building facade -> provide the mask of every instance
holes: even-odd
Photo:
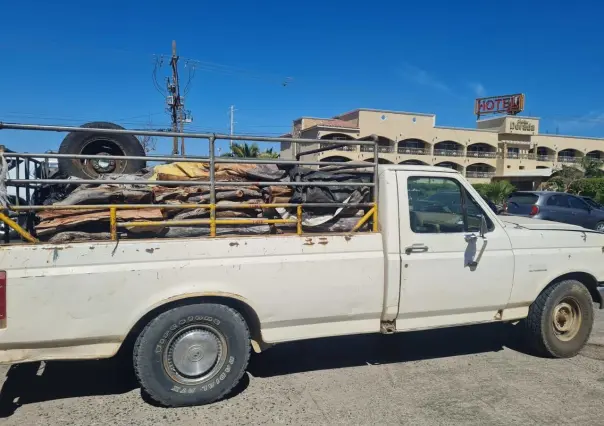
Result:
[[[365,140],[376,134],[378,138],[380,162],[390,164],[409,164],[432,165],[454,168],[462,173],[473,183],[488,182],[492,179],[504,179],[512,181],[520,189],[532,189],[561,164],[578,164],[584,156],[604,160],[604,139],[539,134],[539,118],[516,116],[502,116],[478,121],[475,129],[436,126],[436,115],[377,110],[359,109],[328,119],[322,118],[302,117],[293,122],[292,137],[326,140],[316,146],[299,146],[294,143],[286,142],[281,144],[281,159],[293,158],[297,153],[329,144],[334,140]],[[325,162],[342,161],[373,161],[373,151],[371,146],[348,146],[341,148],[304,156],[304,160]]]

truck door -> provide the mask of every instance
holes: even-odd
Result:
[[[509,238],[495,215],[475,192],[468,189],[456,174],[417,172],[418,173],[398,172],[399,206],[401,262],[402,267],[401,290],[396,330],[414,329],[490,321],[498,315],[498,310],[503,309],[509,300],[513,281],[514,259]],[[486,221],[486,232],[481,237],[482,216]],[[402,194],[414,194],[410,198]]]

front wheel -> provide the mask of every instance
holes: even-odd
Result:
[[[153,400],[164,406],[178,406],[201,405],[217,401],[229,393],[242,377],[248,364],[250,352],[250,336],[246,322],[238,312],[226,306],[217,304],[196,304],[174,308],[159,315],[148,324],[138,337],[134,350],[134,368],[142,388]]]
[[[604,232],[604,221],[600,222],[598,222],[595,227],[595,230],[599,232]]]
[[[559,358],[567,358],[575,356],[587,344],[593,325],[594,315],[592,298],[586,287],[580,282],[576,280],[565,280],[556,283],[545,289],[531,305],[526,322],[526,326],[530,341],[538,353],[545,356]]]

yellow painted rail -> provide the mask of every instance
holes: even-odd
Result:
[[[169,226],[187,226],[210,225],[210,237],[216,237],[216,225],[247,225],[280,224],[296,224],[296,235],[303,235],[303,225],[302,216],[304,204],[278,203],[259,203],[251,204],[243,203],[235,205],[195,204],[164,205],[154,204],[132,204],[84,205],[19,206],[10,206],[9,210],[17,212],[25,211],[62,210],[109,210],[109,222],[111,240],[116,241],[118,237],[118,228]],[[145,208],[176,209],[197,209],[204,208],[210,210],[210,219],[203,219],[173,220],[118,222],[117,210],[132,210]],[[282,208],[292,208],[296,207],[296,219],[288,219],[249,218],[243,219],[216,219],[216,209],[259,209]],[[378,224],[377,205],[369,203],[371,207],[359,220],[350,232],[355,232],[362,228],[368,221],[372,220],[372,232],[378,232]],[[27,241],[34,243],[39,241],[5,214],[0,213],[0,220],[15,231]]]
[[[14,221],[9,217],[2,213],[0,213],[0,220],[6,224],[6,225],[14,230],[22,237],[27,241],[34,243],[39,241],[33,237],[30,233],[23,229],[18,223]]]

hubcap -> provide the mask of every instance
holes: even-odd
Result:
[[[97,159],[89,159],[81,160],[85,173],[91,177],[96,177],[103,174],[114,173],[122,173],[127,162],[126,160],[120,160],[96,158]],[[82,149],[81,154],[88,155],[111,156],[122,156],[126,154],[119,145],[112,141],[104,139],[103,137],[93,137],[87,141],[85,146]]]
[[[604,223],[599,223],[596,228],[596,230],[600,232],[604,232]]]
[[[176,333],[166,346],[164,353],[164,367],[166,371],[175,381],[189,385],[201,382],[211,377],[220,370],[224,363],[226,356],[226,341],[220,332],[210,327],[195,325],[183,329]]]
[[[116,161],[111,159],[94,159],[90,161],[93,168],[98,174],[109,173],[115,171],[116,167]],[[97,155],[109,155],[111,154],[105,153],[100,153]]]
[[[575,299],[570,297],[562,300],[554,309],[552,316],[554,331],[558,339],[562,341],[569,341],[575,337],[581,327],[582,317],[581,311],[579,305]]]

